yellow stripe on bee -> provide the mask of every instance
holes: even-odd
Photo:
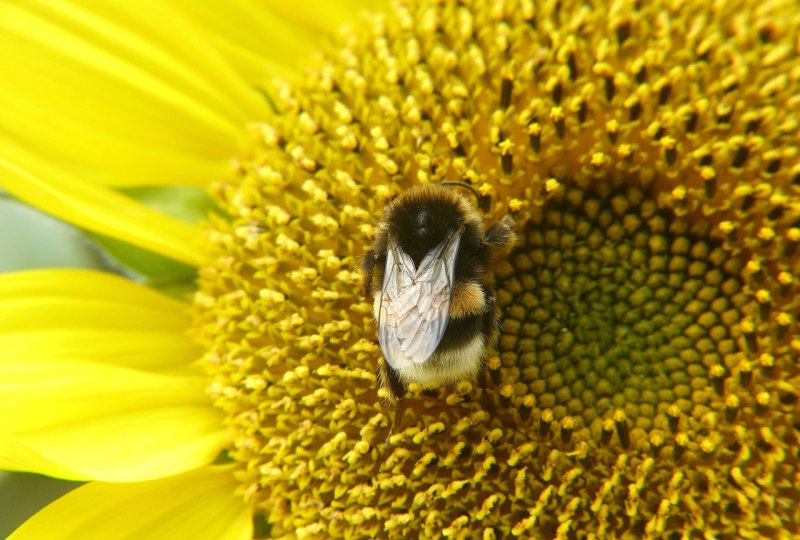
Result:
[[[460,281],[455,283],[451,297],[450,312],[450,318],[458,319],[478,314],[485,313],[487,308],[485,300],[485,295],[480,285],[473,281]]]

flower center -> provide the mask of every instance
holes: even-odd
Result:
[[[743,263],[697,232],[708,227],[673,217],[658,209],[641,189],[608,184],[596,189],[566,188],[525,224],[518,247],[498,273],[498,302],[503,311],[504,330],[498,346],[507,379],[523,383],[542,409],[551,409],[556,420],[572,415],[599,434],[602,420],[621,408],[638,429],[652,429],[656,416],[675,403],[688,412],[691,406],[708,406],[714,397],[710,368],[721,369],[725,358],[738,352],[740,309],[748,300],[736,276]]]
[[[624,2],[530,1],[417,2],[400,3],[348,35],[328,60],[294,87],[279,83],[267,89],[277,114],[253,127],[254,143],[234,178],[217,186],[218,199],[232,219],[215,221],[209,231],[210,263],[202,269],[195,311],[214,403],[225,411],[243,494],[279,537],[561,537],[779,536],[784,529],[798,535],[797,492],[790,486],[798,468],[796,414],[800,254],[800,152],[797,147],[798,11],[791,3]],[[486,360],[488,376],[439,389],[433,396],[410,387],[396,432],[389,432],[395,410],[380,399],[374,371],[380,355],[370,300],[363,296],[359,260],[371,244],[382,208],[412,184],[463,181],[493,200],[487,224],[513,214],[521,241],[517,249],[491,267],[504,332]]]

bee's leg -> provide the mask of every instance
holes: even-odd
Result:
[[[404,384],[401,380],[397,372],[382,358],[379,364],[379,375],[381,380],[382,386],[390,392],[392,401],[398,401],[406,394],[406,388]]]
[[[378,378],[380,386],[388,391],[390,395],[390,401],[395,404],[395,409],[394,416],[391,420],[390,427],[387,437],[387,441],[390,436],[395,433],[397,426],[401,423],[403,410],[403,397],[406,392],[405,386],[394,369],[382,358],[381,358],[378,364]]]
[[[387,445],[391,436],[397,432],[400,425],[402,421],[402,416],[404,412],[404,408],[405,402],[401,397],[395,401],[395,408],[394,415],[391,422],[390,428],[387,434],[386,439]]]
[[[502,330],[502,323],[497,316],[496,295],[494,292],[484,288],[484,292],[486,299],[487,308],[483,320],[483,330],[486,337],[485,343],[488,350],[494,350]],[[485,363],[484,365],[488,368],[493,367]]]
[[[515,237],[515,233],[513,232],[514,222],[510,216],[505,216],[502,220],[490,227],[485,236],[484,241],[485,244],[496,247],[504,247],[513,244]]]
[[[485,392],[490,387],[492,382],[490,370],[488,364],[484,360],[478,381],[478,387]]]
[[[373,250],[368,250],[361,262],[362,270],[364,274],[363,291],[364,296],[369,297],[372,291],[373,279],[374,270],[379,259],[378,254]]]
[[[491,387],[498,387],[501,382],[501,376],[499,358],[495,355],[491,353],[494,349],[502,327],[501,322],[498,320],[496,310],[496,294],[485,289],[487,308],[483,323],[484,332],[486,336],[486,343],[488,354],[483,363],[482,376],[480,379],[480,385],[486,396],[487,390]]]

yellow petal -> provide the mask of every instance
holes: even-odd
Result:
[[[43,1],[0,3],[0,104],[0,128],[14,140],[35,149],[40,158],[66,169],[86,180],[116,185],[203,184],[227,174],[230,159],[238,154],[246,140],[246,123],[263,116],[268,107],[255,91],[240,78],[210,43],[210,37],[180,13],[163,2],[145,0],[132,3],[99,0],[85,4]]]
[[[205,380],[190,373],[188,366],[199,354],[185,334],[189,321],[184,304],[116,275],[93,271],[61,269],[0,274],[0,366],[0,432],[14,438],[14,443],[0,444],[0,467],[38,472],[73,479],[135,480],[172,474],[212,462],[225,442],[221,416],[205,397]]]
[[[303,65],[302,59],[319,48],[320,43],[327,39],[346,21],[353,22],[355,13],[362,9],[383,3],[375,0],[314,0],[292,3],[273,1],[239,0],[211,0],[200,2],[189,0],[172,0],[211,31],[218,47],[232,65],[248,80],[260,85],[270,73],[277,72],[287,75],[298,72]]]
[[[74,490],[43,509],[14,532],[9,540],[71,539],[92,540],[124,539],[171,540],[250,540],[253,534],[251,511],[235,492],[237,484],[227,468],[210,467],[172,477],[153,481],[128,484],[91,483]]]
[[[302,62],[297,61],[313,50],[319,39],[319,34],[313,34],[310,29],[299,24],[292,24],[283,17],[268,9],[260,2],[249,0],[226,1],[214,0],[199,2],[188,0],[173,0],[180,8],[208,29],[218,48],[246,79],[256,84],[263,84],[271,73],[278,72],[283,74],[296,73]]]
[[[0,135],[0,186],[18,198],[54,216],[83,228],[121,240],[189,264],[197,264],[199,259],[197,248],[199,241],[199,231],[193,226],[148,208],[133,200],[105,187],[86,181],[58,168]],[[4,116],[0,115],[0,125]]]
[[[263,3],[266,8],[279,14],[297,25],[301,25],[329,35],[346,22],[353,23],[357,21],[356,14],[360,11],[372,8],[379,8],[387,2],[380,0],[350,0],[346,1],[340,0],[306,0],[294,4],[279,0],[265,0]]]
[[[204,392],[205,380],[199,377],[161,375],[120,367],[70,360],[26,360],[18,362],[5,360],[0,365],[0,433],[14,438],[38,459],[27,462],[17,446],[9,456],[6,448],[0,448],[0,468],[36,472],[41,459],[73,472],[65,478],[113,481],[131,481],[164,477],[211,463],[217,456],[225,442],[221,413],[212,407]]]
[[[187,330],[190,324],[185,304],[164,296],[149,288],[119,276],[103,272],[77,269],[57,269],[53,270],[34,270],[0,274],[0,334],[58,328],[76,328],[170,332],[181,334]],[[0,354],[0,361],[8,356]]]
[[[68,327],[70,322],[53,320],[52,323],[60,324],[61,328],[51,328],[36,330],[0,330],[0,348],[3,358],[19,359],[23,358],[70,359],[79,359],[83,361],[123,366],[153,372],[181,374],[189,371],[191,363],[198,359],[200,355],[195,344],[183,333],[149,330]],[[81,304],[74,306],[73,311],[79,311],[87,306]],[[142,320],[130,318],[135,325]]]
[[[80,476],[77,472],[65,466],[46,458],[34,450],[18,438],[0,433],[0,461],[4,470],[11,471],[23,471],[32,470],[40,474],[56,478],[79,478]]]

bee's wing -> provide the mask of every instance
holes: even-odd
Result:
[[[463,230],[455,230],[426,255],[416,270],[410,256],[397,246],[393,239],[389,237],[386,265],[378,314],[379,342],[387,362],[396,369],[411,365],[424,363],[431,356],[442,339],[448,323],[451,295],[454,286],[456,257]]]

